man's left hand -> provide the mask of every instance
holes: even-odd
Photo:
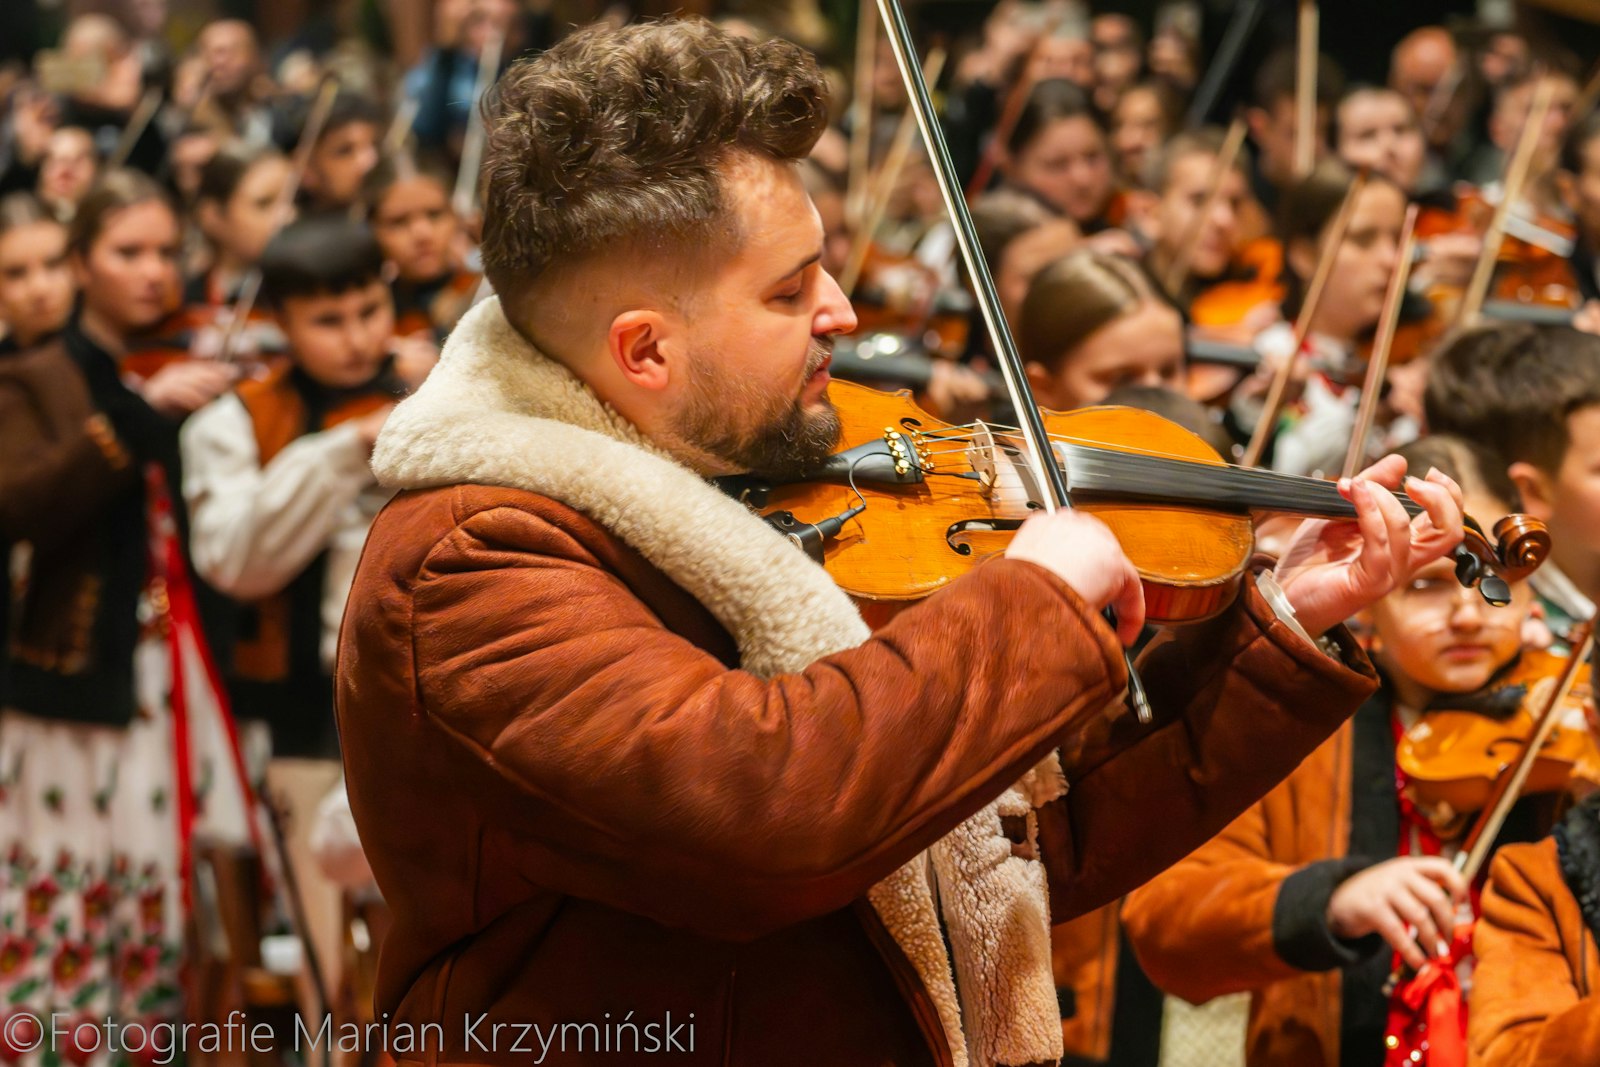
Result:
[[[1391,454],[1352,479],[1339,481],[1339,492],[1356,508],[1356,521],[1307,520],[1294,535],[1278,564],[1274,575],[1306,631],[1316,638],[1409,579],[1416,570],[1450,552],[1463,539],[1463,506],[1461,489],[1453,480],[1434,469],[1423,479],[1407,476],[1405,459]],[[1424,510],[1413,520],[1391,490],[1403,483],[1406,494]]]

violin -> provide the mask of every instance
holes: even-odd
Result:
[[[394,332],[399,336],[424,334],[439,342],[471,306],[483,277],[479,273],[465,269],[457,269],[441,285],[421,286],[398,279],[392,286],[396,313]]]
[[[263,310],[250,307],[229,352],[224,351],[235,309],[228,305],[195,304],[179,308],[152,329],[129,340],[121,367],[124,372],[147,380],[167,365],[192,359],[221,359],[242,364],[248,377],[287,354],[286,341],[272,316]]]
[[[1405,793],[1446,841],[1458,837],[1470,817],[1485,808],[1502,773],[1513,764],[1533,733],[1536,713],[1544,706],[1568,659],[1540,650],[1526,650],[1506,673],[1480,695],[1492,710],[1450,710],[1450,695],[1442,696],[1429,711],[1401,736],[1396,752],[1397,766],[1406,777]],[[1556,708],[1557,723],[1537,753],[1522,792],[1526,794],[1555,794],[1565,790],[1576,768],[1594,761],[1597,749],[1588,729],[1584,712],[1594,702],[1588,663],[1578,666],[1574,684]]]
[[[1286,294],[1283,278],[1284,257],[1282,243],[1272,237],[1261,237],[1249,241],[1239,249],[1226,279],[1210,286],[1196,296],[1189,306],[1190,319],[1195,326],[1220,331],[1243,324],[1250,312],[1264,304],[1275,307],[1281,304]]]
[[[782,484],[749,474],[720,480],[723,488],[753,507],[826,567],[841,588],[866,601],[919,599],[941,588],[1008,545],[1010,536],[1039,505],[1044,492],[1024,460],[1015,429],[982,423],[962,427],[942,423],[917,407],[906,393],[886,393],[840,381],[830,386],[847,447],[806,480]],[[1106,522],[1141,575],[1151,623],[1200,621],[1224,609],[1236,595],[1255,547],[1253,517],[1270,513],[1349,520],[1356,513],[1331,482],[1230,466],[1198,436],[1150,412],[1124,407],[1094,407],[1066,413],[1040,411],[1074,506]],[[1466,539],[1456,552],[1457,576],[1498,604],[1510,599],[1506,584],[1530,574],[1549,553],[1550,539],[1542,524],[1526,516],[1506,516],[1488,533],[1469,518]],[[1411,515],[1420,507],[1401,498]]]
[[[910,337],[930,353],[947,358],[957,358],[966,352],[970,338],[972,304],[965,292],[944,287],[937,271],[912,255],[890,253],[874,242],[868,247],[859,282],[853,294],[852,305],[858,320],[858,334],[897,333]]]

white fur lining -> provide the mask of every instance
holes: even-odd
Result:
[[[737,641],[743,668],[763,677],[800,670],[823,656],[857,645],[870,635],[854,606],[823,571],[745,508],[660,452],[561,365],[542,356],[508,324],[496,298],[469,310],[449,338],[438,365],[418,392],[397,406],[378,439],[371,464],[381,483],[397,489],[464,483],[491,484],[533,491],[578,509],[635,549],[706,607]],[[1052,755],[1019,784],[870,891],[867,897],[915,968],[939,1012],[956,1066],[1055,1062],[1062,1056],[1062,1037],[1051,969],[1048,904],[1043,867],[1037,860],[1016,857],[1001,827],[1001,814],[1027,814],[1032,841],[1032,808],[1065,792],[1059,765]],[[936,911],[935,892],[946,917],[961,992],[958,998]]]

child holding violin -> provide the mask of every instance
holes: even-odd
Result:
[[[1140,250],[1132,236],[1121,228],[1127,220],[1127,201],[1116,188],[1112,154],[1107,134],[1086,92],[1077,85],[1060,77],[1040,81],[1031,89],[1017,121],[1005,142],[999,165],[1005,186],[1036,198],[1056,213],[1073,221],[1096,248],[1136,256]]]
[[[315,806],[339,780],[339,747],[334,722],[331,671],[339,622],[368,527],[391,494],[378,486],[369,466],[370,449],[396,401],[423,378],[432,363],[403,362],[390,355],[394,316],[379,247],[364,225],[325,216],[293,222],[269,242],[261,258],[262,295],[289,343],[289,359],[262,378],[245,381],[195,415],[180,435],[195,568],[214,588],[235,600],[232,642],[221,664],[256,780],[262,779],[288,814],[290,859],[299,872],[312,872],[308,835]],[[338,886],[302,873],[310,932],[323,960],[338,959]]]
[[[1304,382],[1274,440],[1271,466],[1289,474],[1335,473],[1340,469],[1353,428],[1359,399],[1357,351],[1380,319],[1391,274],[1396,270],[1407,204],[1404,192],[1389,179],[1372,173],[1355,193],[1342,239],[1335,221],[1353,186],[1355,175],[1341,163],[1327,159],[1286,193],[1281,212],[1280,232],[1284,253],[1285,298],[1282,304],[1283,320],[1258,333],[1253,346],[1263,355],[1261,371],[1234,393],[1233,413],[1243,426],[1253,426],[1258,417],[1256,403],[1279,360],[1295,358],[1296,379]],[[1309,284],[1324,257],[1333,257],[1325,285],[1311,312],[1308,332],[1299,352],[1293,351],[1294,324],[1310,295]]]
[[[1383,686],[1337,733],[1264,798],[1211,841],[1128,897],[1121,918],[1145,972],[1165,991],[1196,1003],[1240,990],[1252,993],[1247,1063],[1331,1067],[1343,1063],[1381,1063],[1400,1043],[1389,1044],[1391,1000],[1385,984],[1400,962],[1413,969],[1448,955],[1452,933],[1472,890],[1450,862],[1456,830],[1422,783],[1425,770],[1403,760],[1412,742],[1449,710],[1464,707],[1501,715],[1536,687],[1520,676],[1521,630],[1534,598],[1526,583],[1513,583],[1511,604],[1497,608],[1459,587],[1446,560],[1433,563],[1371,607],[1374,657]],[[1436,435],[1402,448],[1412,470],[1436,468],[1461,481],[1469,511],[1487,522],[1507,512],[1514,490],[1492,456],[1463,440]],[[1532,840],[1548,826],[1549,796],[1520,803],[1498,840]]]
[[[246,798],[226,743],[225,712],[203,679],[205,650],[187,577],[175,505],[178,424],[232,381],[223,367],[175,365],[131,384],[120,371],[128,339],[160,318],[177,283],[178,220],[162,188],[140,173],[112,170],[84,197],[65,244],[82,299],[59,340],[0,360],[0,536],[30,543],[17,620],[6,637],[6,684],[0,730],[0,852],[10,858],[0,890],[0,925],[12,940],[5,951],[23,962],[0,976],[0,998],[10,1009],[148,1024],[179,1019],[183,961],[182,882],[191,834],[202,827],[222,840],[243,840]]]
[[[370,227],[394,276],[391,285],[395,308],[395,332],[402,336],[421,335],[436,343],[440,343],[473,301],[482,276],[461,263],[462,226],[450,200],[449,186],[439,174],[421,168],[409,157],[390,157],[381,161],[367,177],[365,196]]]

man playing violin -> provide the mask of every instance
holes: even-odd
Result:
[[[855,326],[849,303],[819,263],[824,233],[796,170],[826,123],[825,83],[810,57],[785,42],[752,43],[690,20],[583,30],[503,76],[486,152],[485,266],[499,295],[463,317],[430,379],[389,417],[372,459],[382,480],[403,490],[374,522],[341,635],[337,703],[353,815],[395,922],[384,948],[376,998],[394,1033],[419,1034],[442,1062],[505,1062],[523,1054],[507,1035],[564,1027],[568,1063],[672,1045],[690,1063],[838,1065],[1055,1062],[1062,1050],[1047,927],[1115,898],[1195,847],[1285,775],[1374,689],[1372,670],[1339,622],[1461,540],[1460,491],[1443,475],[1405,483],[1424,513],[1411,521],[1391,491],[1404,472],[1392,458],[1344,487],[1358,522],[1305,525],[1286,560],[1213,620],[1157,639],[1140,663],[1156,721],[1140,727],[1121,709],[1122,647],[1139,633],[1143,602],[1136,573],[1104,526],[1070,510],[1028,520],[1004,552],[872,634],[825,573],[707,478],[748,470],[797,479],[840,445],[827,372],[832,338]]]

